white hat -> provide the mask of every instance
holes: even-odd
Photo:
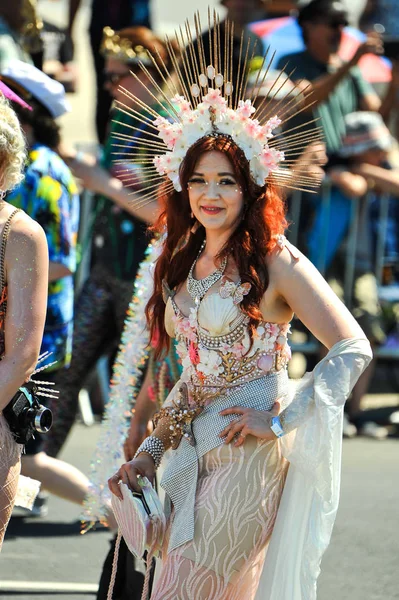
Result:
[[[0,74],[6,78],[8,84],[14,82],[28,92],[49,111],[52,117],[56,118],[71,110],[69,102],[67,101],[64,87],[61,83],[51,78],[31,64],[15,59],[7,62],[2,68]]]
[[[285,98],[291,95],[295,96],[300,94],[300,90],[296,86],[283,71],[277,70],[258,69],[253,71],[252,71],[248,77],[247,87],[248,91],[256,90],[257,96],[264,97],[270,96],[271,99],[280,100]]]
[[[340,156],[349,157],[357,155],[370,150],[378,150],[389,151],[393,143],[393,139],[381,115],[377,112],[359,111],[345,115],[345,134],[341,143]]]

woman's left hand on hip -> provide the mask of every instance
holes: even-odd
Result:
[[[237,419],[233,421],[220,432],[219,436],[226,439],[224,441],[226,444],[234,441],[234,445],[238,447],[244,443],[247,436],[250,435],[266,441],[277,440],[276,436],[270,427],[272,417],[277,416],[280,411],[280,404],[277,400],[270,411],[261,411],[250,408],[246,408],[237,406],[224,410],[219,413],[223,416],[232,415],[238,415]]]

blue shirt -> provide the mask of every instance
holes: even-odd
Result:
[[[30,150],[25,173],[25,178],[20,185],[8,194],[7,201],[24,211],[42,226],[46,234],[50,261],[63,265],[73,274],[76,269],[76,250],[79,221],[79,199],[75,182],[69,169],[60,157],[48,147],[37,144]],[[72,274],[49,283],[47,313],[41,352],[51,352],[52,356],[42,364],[56,362],[51,371],[69,365],[71,359],[73,324],[74,287]]]

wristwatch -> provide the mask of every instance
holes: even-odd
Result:
[[[284,430],[283,430],[279,416],[273,416],[271,420],[271,429],[278,439],[284,435]]]

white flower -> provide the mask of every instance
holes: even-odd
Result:
[[[192,365],[189,355],[187,353],[187,355],[182,361],[182,366],[184,371],[185,371],[193,366]]]
[[[199,349],[199,355],[200,361],[197,366],[197,370],[201,371],[205,375],[218,375],[222,373],[224,369],[222,365],[222,360],[219,354],[212,350],[203,349]]]
[[[250,170],[253,177],[258,185],[263,186],[271,170],[261,164],[258,157],[254,155],[254,157],[250,159]]]
[[[191,307],[190,309],[190,313],[188,319],[190,325],[192,329],[196,330],[198,326],[197,315],[198,311],[197,307]]]
[[[266,352],[270,352],[274,351],[275,347],[275,343],[276,339],[272,336],[270,337],[266,337],[263,341],[263,347]]]
[[[159,117],[153,121],[159,132],[160,137],[172,152],[168,152],[163,156],[155,157],[154,163],[160,175],[166,175],[172,181],[176,191],[181,191],[181,185],[178,174],[181,163],[190,147],[203,137],[211,134],[215,127],[220,133],[231,137],[237,145],[244,153],[250,164],[251,175],[258,185],[263,186],[270,173],[278,168],[278,164],[284,160],[284,153],[268,146],[268,140],[273,136],[272,131],[280,125],[280,120],[275,116],[262,126],[258,120],[250,117],[256,111],[250,100],[240,101],[237,110],[229,108],[226,100],[222,95],[220,89],[210,89],[204,97],[194,110],[190,104],[183,96],[176,95],[173,99],[180,116],[180,123],[171,123],[163,117]]]
[[[180,359],[183,360],[188,354],[188,350],[184,341],[183,340],[179,340],[179,341],[176,345],[176,351]]]

